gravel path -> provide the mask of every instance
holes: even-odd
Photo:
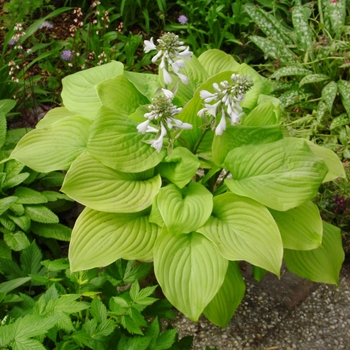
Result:
[[[327,350],[350,349],[350,263],[343,265],[339,287],[314,283],[302,279],[286,271],[282,276],[280,282],[274,275],[266,275],[261,282],[257,283],[246,273],[247,292],[245,298],[228,326],[224,329],[212,325],[203,317],[199,322],[195,323],[180,315],[172,323],[178,327],[180,338],[187,335],[194,335],[193,349],[201,349],[205,350],[207,346],[221,350],[232,349],[249,349],[280,350],[284,349],[313,350]]]

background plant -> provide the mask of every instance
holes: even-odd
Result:
[[[266,37],[258,36],[249,36],[251,40],[273,61],[264,66],[272,73],[270,79],[276,79],[275,87],[275,95],[279,98],[288,118],[286,124],[293,135],[300,135],[326,144],[331,148],[335,150],[344,158],[349,158],[349,132],[348,128],[350,112],[350,107],[348,102],[350,94],[349,75],[350,58],[349,33],[349,26],[346,20],[349,8],[345,0],[331,2],[325,1],[303,4],[296,0],[291,12],[293,28],[289,27],[283,20],[277,21],[272,12],[267,12],[258,7],[246,4],[246,11]]]

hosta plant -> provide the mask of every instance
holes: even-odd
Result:
[[[281,104],[291,116],[299,119],[304,124],[299,133],[316,139],[321,138],[340,147],[344,158],[350,158],[350,130],[348,126],[350,122],[350,87],[349,80],[350,54],[349,35],[350,31],[349,20],[349,7],[346,0],[323,0],[302,5],[300,1],[296,0],[291,10],[292,28],[282,21],[277,21],[274,15],[258,7],[246,4],[246,11],[265,36],[254,35],[249,37],[251,41],[259,47],[270,61],[266,66],[271,72],[270,78],[274,82],[275,94],[281,100]],[[290,126],[297,130],[295,121]]]
[[[12,251],[21,251],[30,245],[31,240],[35,238],[47,244],[49,238],[64,241],[70,241],[71,229],[59,223],[59,218],[56,213],[70,208],[72,202],[70,198],[54,189],[62,186],[63,174],[58,172],[44,173],[39,173],[27,167],[22,163],[16,160],[8,158],[17,141],[26,133],[26,129],[14,129],[7,131],[6,115],[17,104],[12,100],[0,100],[0,233],[0,245],[1,257],[11,259]],[[52,240],[48,245],[52,248],[54,244]]]
[[[239,64],[230,56],[218,50],[209,50],[196,59],[175,35],[167,33],[157,41],[145,41],[145,52],[156,52],[152,62],[159,63],[159,75],[124,71],[122,63],[114,62],[74,74],[63,79],[62,97],[64,106],[50,111],[18,144],[11,157],[38,171],[67,170],[61,191],[86,206],[77,220],[72,233],[69,256],[72,271],[105,266],[120,258],[154,262],[155,275],[165,295],[172,304],[192,320],[197,320],[202,313],[214,324],[226,326],[244,295],[246,288],[237,262],[244,260],[252,264],[258,276],[266,270],[279,276],[283,257],[290,271],[315,281],[337,284],[343,256],[339,229],[323,223],[316,206],[310,202],[321,184],[345,173],[335,153],[300,139],[288,137],[279,124],[280,107],[277,99],[269,96],[271,84],[247,64]]]

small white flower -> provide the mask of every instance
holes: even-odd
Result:
[[[229,84],[228,81],[223,81],[219,83],[213,83],[214,93],[204,90],[200,91],[200,96],[206,106],[197,112],[198,117],[204,117],[206,113],[216,119],[217,114],[221,111],[221,118],[216,128],[215,135],[221,135],[226,129],[226,117],[228,117],[232,125],[233,125],[239,122],[243,113],[242,107],[238,104],[244,100],[244,95],[250,88],[254,84],[251,78],[247,76],[241,76],[237,74],[231,75],[232,84]],[[214,101],[214,104],[209,103]]]
[[[144,43],[145,46],[144,51],[147,53],[153,50],[156,50],[156,46],[153,41],[153,37],[149,40],[145,40]]]

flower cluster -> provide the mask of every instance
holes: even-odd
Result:
[[[71,50],[64,50],[62,53],[61,58],[64,60],[68,61],[72,60],[73,56],[73,54]]]
[[[174,118],[182,109],[175,106],[172,102],[174,95],[172,91],[165,89],[161,89],[162,92],[152,99],[152,104],[148,107],[150,111],[143,116],[148,119],[137,126],[137,130],[142,133],[153,132],[157,133],[156,139],[150,142],[151,146],[160,152],[163,146],[164,138],[167,134],[169,135],[171,130],[180,131],[183,129],[191,129],[192,125],[181,121],[175,118]]]
[[[236,124],[240,119],[243,114],[242,107],[238,104],[243,101],[245,93],[253,86],[253,80],[248,76],[242,76],[234,73],[231,77],[232,84],[229,84],[227,80],[219,83],[221,84],[214,83],[213,87],[215,91],[214,93],[204,90],[200,91],[200,97],[205,101],[205,107],[198,112],[198,116],[203,117],[206,115],[213,117],[212,122],[214,127],[216,126],[216,130],[215,131],[216,135],[222,135],[223,131],[226,130],[226,117],[228,117],[232,125]],[[219,114],[221,114],[221,118],[217,126],[215,117]],[[214,104],[210,104],[210,102],[214,102]]]
[[[188,80],[187,76],[179,72],[180,69],[185,67],[185,62],[183,59],[189,60],[193,53],[189,51],[189,47],[183,46],[184,42],[180,41],[179,40],[178,36],[173,33],[165,33],[161,38],[157,39],[158,44],[155,45],[152,38],[149,40],[145,40],[145,44],[144,51],[147,53],[156,49],[159,52],[152,58],[152,62],[155,63],[160,59],[159,67],[162,69],[164,81],[166,85],[171,83],[172,79],[169,70],[169,66],[171,67],[174,74],[178,76],[183,83],[187,84]]]
[[[14,46],[15,49],[20,49],[24,48],[19,44],[17,45],[14,44],[16,44],[20,39],[20,38],[26,34],[23,29],[23,27],[21,23],[16,23],[16,25],[14,27],[15,34],[12,36],[8,43],[9,45],[16,45]]]

